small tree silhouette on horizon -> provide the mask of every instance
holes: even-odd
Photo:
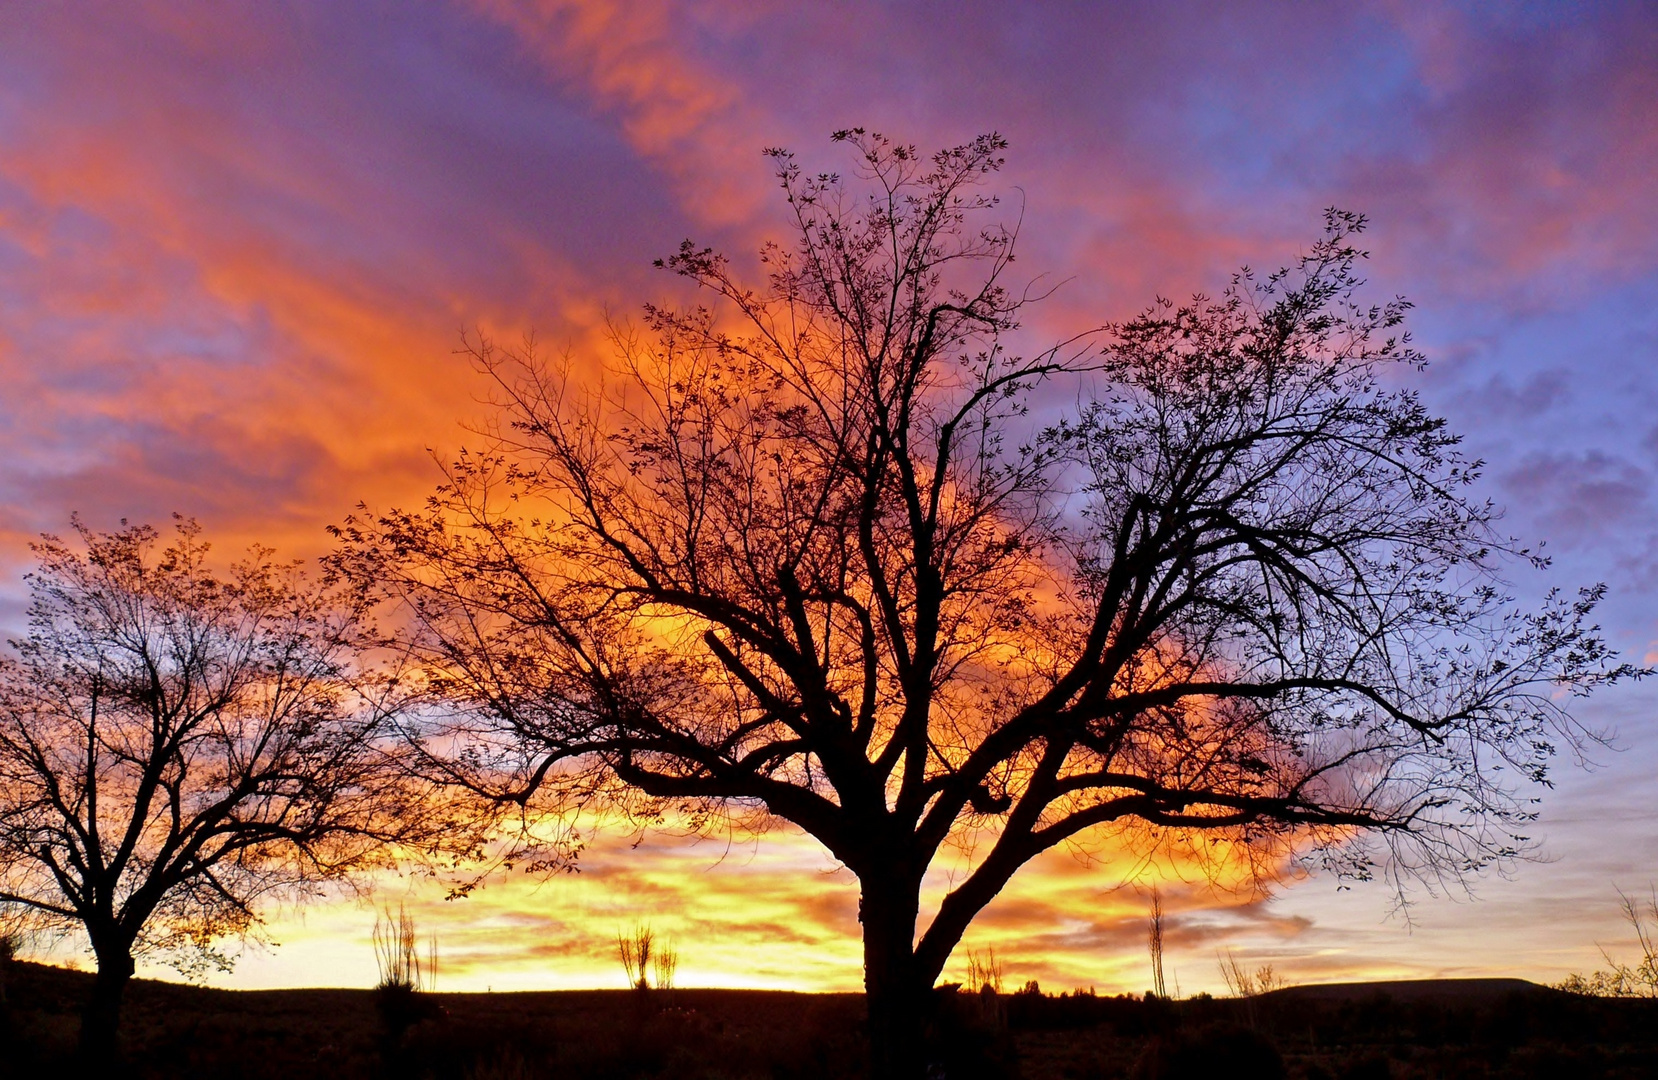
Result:
[[[390,675],[358,667],[365,598],[335,581],[313,581],[258,546],[221,576],[210,570],[198,525],[178,517],[172,541],[160,549],[157,531],[139,524],[99,533],[74,520],[75,541],[46,536],[31,546],[38,563],[29,577],[28,635],[0,654],[0,904],[27,910],[57,929],[83,933],[98,966],[82,1022],[82,1052],[105,1068],[115,1055],[122,996],[140,955],[157,956],[188,974],[232,962],[214,944],[256,931],[261,901],[309,898],[326,884],[389,862],[389,842],[444,828],[441,815],[409,811],[406,774],[391,767],[382,740]]]
[[[678,966],[679,956],[671,941],[659,938],[651,927],[645,924],[638,924],[631,933],[618,932],[616,939],[617,955],[623,967],[629,985],[642,993],[650,991],[654,977],[654,989],[666,991],[673,989]]]
[[[649,979],[655,946],[655,934],[649,926],[639,925],[629,935],[618,932],[616,941],[619,960],[622,964],[629,986],[642,991],[649,989]]]

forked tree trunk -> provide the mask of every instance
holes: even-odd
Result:
[[[860,919],[863,925],[866,997],[872,1080],[918,1080],[925,1075],[924,1042],[931,996],[931,978],[917,970],[914,939],[919,903],[919,881],[908,886],[885,884],[864,888],[860,903]]]
[[[121,1006],[125,987],[136,969],[129,951],[98,953],[98,968],[90,996],[83,1009],[80,1048],[83,1059],[89,1064],[100,1067],[109,1067],[118,1059],[118,1041]]]

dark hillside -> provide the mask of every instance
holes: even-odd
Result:
[[[427,1013],[396,1047],[387,1047],[373,991],[338,989],[229,991],[134,979],[123,1015],[123,1045],[132,1078],[185,1076],[229,1080],[276,1078],[462,1077],[479,1080],[494,1077],[841,1077],[860,1056],[861,995],[819,995],[729,990],[686,990],[652,994],[647,1000],[631,990],[428,995]],[[6,1047],[0,1054],[0,1075],[42,1076],[66,1065],[76,1044],[79,1005],[92,984],[90,974],[19,962],[11,967]]]
[[[724,990],[616,991],[430,995],[423,1016],[395,1043],[387,1037],[373,991],[356,990],[225,991],[140,980],[132,984],[123,1026],[128,1077],[227,1080],[302,1077],[345,1080],[531,1080],[535,1078],[687,1078],[699,1080],[836,1080],[862,1076],[861,996]],[[1249,1000],[1147,1001],[1128,997],[941,994],[930,1036],[937,1077],[1043,1080],[1290,1077],[1413,1080],[1417,1078],[1647,1078],[1658,1075],[1658,1002],[1586,1000],[1514,979],[1299,986]],[[19,962],[10,967],[0,1076],[67,1076],[78,1029],[78,1008],[92,977],[83,973]]]
[[[1515,994],[1553,994],[1552,989],[1518,978],[1461,978],[1297,985],[1270,992],[1263,997],[1273,1000],[1335,1002],[1372,999],[1380,995],[1397,1002],[1434,1001],[1444,1003],[1488,1005]]]

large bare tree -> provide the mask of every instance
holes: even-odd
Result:
[[[982,183],[1000,167],[1004,142],[992,135],[933,156],[854,130],[855,177],[803,175],[788,153],[772,152],[794,229],[789,244],[766,246],[752,286],[724,257],[688,243],[662,264],[707,290],[711,307],[646,307],[642,326],[619,326],[604,374],[480,341],[473,354],[501,391],[502,419],[479,452],[462,456],[425,510],[360,516],[345,528],[341,564],[407,606],[406,644],[423,658],[447,713],[428,716],[432,768],[455,783],[535,811],[609,799],[633,810],[756,811],[794,822],[858,876],[875,1075],[917,1077],[926,997],[970,922],[1034,855],[1104,828],[1133,826],[1173,838],[1225,834],[1263,862],[1310,855],[1351,874],[1462,875],[1516,852],[1532,807],[1510,784],[1542,780],[1556,747],[1585,737],[1564,708],[1573,696],[1628,674],[1587,623],[1595,590],[1523,612],[1504,597],[1500,568],[1527,557],[1494,534],[1492,509],[1467,495],[1478,469],[1403,383],[1423,361],[1398,328],[1408,305],[1356,299],[1359,217],[1331,212],[1326,233],[1293,268],[1261,280],[1242,273],[1219,298],[1157,304],[1139,318],[1025,358],[1010,349],[1026,294],[1007,287],[1015,239]],[[921,883],[948,843],[972,863],[924,921]],[[1066,377],[1087,404],[1042,427],[1028,414],[1035,390]]]
[[[348,589],[313,583],[260,548],[221,578],[204,564],[207,547],[193,522],[179,521],[173,542],[158,552],[158,535],[145,525],[98,533],[76,523],[78,545],[49,536],[33,546],[39,564],[30,577],[29,633],[0,658],[0,904],[33,912],[84,935],[98,966],[83,1022],[83,1048],[97,1060],[114,1052],[122,994],[139,954],[154,953],[185,970],[228,961],[214,943],[256,928],[261,900],[297,900],[330,882],[384,860],[385,845],[408,828],[400,779],[381,744],[388,680],[353,669],[364,606]]]

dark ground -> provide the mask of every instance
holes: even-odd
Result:
[[[685,989],[645,996],[625,991],[436,995],[383,1008],[374,992],[353,990],[224,991],[137,980],[130,987],[124,1021],[125,1077],[282,1078],[517,1080],[546,1077],[826,1080],[861,1076],[861,996]],[[1515,980],[1467,981],[1299,987],[1248,1000],[1149,1001],[1082,996],[942,994],[930,1052],[939,1077],[1089,1080],[1122,1077],[1246,1080],[1263,1077],[1415,1080],[1419,1078],[1658,1078],[1658,1002],[1586,1000]],[[9,968],[6,1015],[0,1018],[0,1076],[69,1076],[81,1002],[91,979],[86,974],[18,962]]]

